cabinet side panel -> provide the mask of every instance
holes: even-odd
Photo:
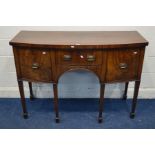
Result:
[[[17,79],[20,79],[21,77],[21,72],[20,65],[18,52],[18,48],[17,47],[13,47],[13,51],[15,64],[16,69]]]

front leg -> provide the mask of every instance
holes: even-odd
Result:
[[[25,98],[24,91],[23,81],[18,81],[18,83],[20,95],[22,106],[23,111],[23,115],[24,119],[27,119],[28,118],[28,114],[26,106]]]
[[[131,111],[130,116],[130,118],[134,119],[133,118],[135,117],[135,113],[137,102],[138,93],[139,91],[140,81],[135,81],[134,94],[133,98]]]
[[[53,84],[54,98],[54,107],[56,118],[55,119],[56,123],[59,123],[60,119],[59,116],[58,103],[58,94],[57,83],[55,83]]]
[[[101,123],[102,123],[103,118],[102,117],[103,108],[104,100],[104,94],[105,88],[105,84],[101,83],[100,86],[100,95],[99,108],[99,113],[98,122]]]

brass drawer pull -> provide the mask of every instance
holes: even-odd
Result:
[[[32,65],[32,69],[38,69],[39,68],[39,64],[37,63],[33,63]]]
[[[95,56],[93,55],[87,55],[87,61],[91,62],[95,61]]]
[[[64,55],[64,61],[70,61],[71,59],[71,55]]]
[[[128,65],[125,63],[120,63],[119,65],[120,69],[127,69]]]

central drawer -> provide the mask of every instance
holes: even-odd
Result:
[[[78,50],[79,51],[73,50],[75,51],[57,51],[56,54],[56,58],[57,64],[62,65],[101,65],[102,63],[102,53],[101,51],[85,50],[87,51],[80,50],[82,51]]]

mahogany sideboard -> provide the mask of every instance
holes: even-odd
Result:
[[[56,122],[59,122],[58,94],[57,86],[60,76],[67,71],[76,70],[82,69],[91,71],[98,76],[100,83],[100,90],[99,113],[98,120],[101,124],[102,120],[102,112],[104,107],[103,103],[104,99],[105,84],[110,83],[121,82],[125,82],[125,90],[123,95],[123,99],[127,99],[127,93],[128,85],[130,81],[135,81],[134,93],[133,98],[131,109],[130,118],[134,118],[137,101],[137,98],[140,84],[145,48],[148,44],[148,41],[143,38],[138,32],[134,31],[67,31],[55,31],[51,32],[47,31],[20,31],[9,43],[13,46],[13,50],[14,56],[17,75],[17,78],[21,100],[24,118],[28,117],[24,94],[23,81],[28,81],[30,92],[30,99],[33,99],[34,97],[32,89],[32,82],[38,82],[53,83],[54,99],[54,107],[56,118],[55,117]]]

